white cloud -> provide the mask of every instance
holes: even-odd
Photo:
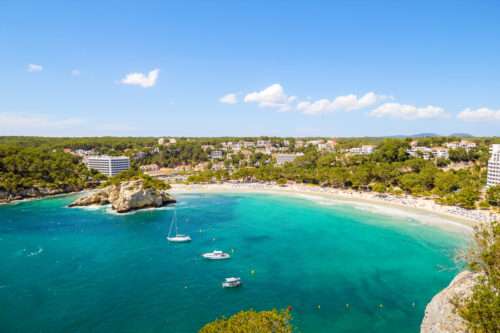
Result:
[[[279,111],[287,111],[291,109],[290,104],[293,101],[298,97],[294,96],[288,97],[284,92],[282,86],[279,84],[274,84],[269,87],[259,92],[255,92],[245,95],[244,102],[257,102],[259,107],[268,107],[279,108]]]
[[[122,83],[127,84],[135,85],[139,85],[145,88],[147,87],[151,87],[155,85],[159,74],[159,69],[155,69],[151,71],[150,71],[147,76],[141,73],[129,73],[125,78],[121,80]]]
[[[465,121],[475,122],[492,121],[500,121],[500,110],[493,110],[486,108],[482,108],[475,110],[470,109],[472,108],[467,108],[461,112],[456,117]]]
[[[384,117],[388,116],[394,118],[400,118],[408,120],[427,119],[444,118],[448,118],[451,114],[445,113],[444,109],[439,107],[431,106],[420,108],[410,105],[395,103],[386,103],[369,112],[368,114],[373,116],[380,117]]]
[[[37,72],[42,71],[42,66],[33,64],[29,64],[28,67],[28,72]]]
[[[81,124],[87,121],[86,119],[78,118],[72,118],[60,120],[55,119],[52,116],[40,114],[20,113],[5,112],[0,114],[0,135],[15,134],[22,134],[27,135],[34,131],[38,132],[43,131],[61,129],[73,127]]]
[[[234,93],[230,93],[219,99],[220,102],[223,103],[234,104],[238,102],[238,100],[235,94]]]
[[[388,98],[386,95],[377,95],[372,92],[370,92],[358,99],[356,95],[352,94],[344,96],[339,96],[332,100],[324,99],[313,102],[302,102],[297,105],[297,109],[302,110],[304,114],[313,115],[318,115],[340,110],[348,112],[360,109],[382,101]]]
[[[72,70],[71,73],[72,75],[76,76],[80,75],[80,71],[76,69],[74,70]]]

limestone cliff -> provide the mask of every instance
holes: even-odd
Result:
[[[456,276],[452,281],[449,286],[433,297],[431,301],[427,306],[425,312],[425,316],[421,325],[421,333],[447,333],[466,332],[466,327],[463,320],[456,310],[452,301],[455,300],[462,304],[464,300],[471,296],[473,287],[477,274],[465,271]]]
[[[0,190],[0,203],[5,203],[14,201],[18,200],[29,199],[33,199],[46,197],[63,194],[81,191],[84,187],[74,186],[68,186],[64,188],[57,189],[53,189],[45,187],[33,186],[29,188],[16,191],[4,191]],[[97,184],[88,184],[90,188],[97,186]]]
[[[82,197],[69,205],[69,207],[79,206],[100,205],[111,204],[113,209],[120,213],[127,212],[133,209],[137,209],[153,207],[158,207],[175,202],[175,200],[166,193],[149,188],[144,188],[142,180],[136,180],[132,181],[125,181],[118,184],[109,186],[98,191]]]

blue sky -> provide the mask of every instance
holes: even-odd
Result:
[[[476,135],[500,135],[500,1],[200,1],[0,1],[0,135],[91,136],[97,135],[142,136],[249,136],[267,135],[286,136],[376,136],[433,132],[446,135],[455,132],[466,132]]]

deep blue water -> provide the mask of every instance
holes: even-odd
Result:
[[[169,244],[166,239],[174,207],[123,215],[111,214],[108,208],[90,210],[65,207],[79,195],[72,195],[0,206],[0,332],[83,332],[94,331],[117,332],[195,332],[207,322],[248,309],[263,310],[292,306],[294,322],[302,332],[418,332],[426,305],[437,292],[448,285],[455,273],[443,270],[437,265],[450,265],[446,250],[465,245],[466,236],[388,212],[389,216],[345,204],[292,197],[267,194],[185,194],[176,196],[180,231],[190,234],[193,242],[186,244]],[[235,251],[230,260],[213,262],[200,259],[200,254],[214,250]],[[223,290],[220,285],[223,278],[240,275],[244,284],[240,289]]]

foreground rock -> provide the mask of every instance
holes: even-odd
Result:
[[[455,309],[456,309],[451,301],[455,300],[462,305],[464,300],[471,296],[472,292],[472,288],[478,275],[465,271],[456,276],[452,281],[449,286],[433,297],[431,301],[427,306],[425,312],[425,316],[421,325],[421,333],[429,333],[466,332],[466,327],[464,321]]]
[[[82,197],[69,205],[69,207],[80,206],[100,205],[111,204],[113,209],[120,213],[128,212],[133,209],[140,209],[154,207],[160,207],[164,205],[177,202],[173,198],[166,193],[149,188],[144,188],[143,185],[142,180],[136,180],[132,181],[126,181],[116,185],[109,186],[98,191]]]

